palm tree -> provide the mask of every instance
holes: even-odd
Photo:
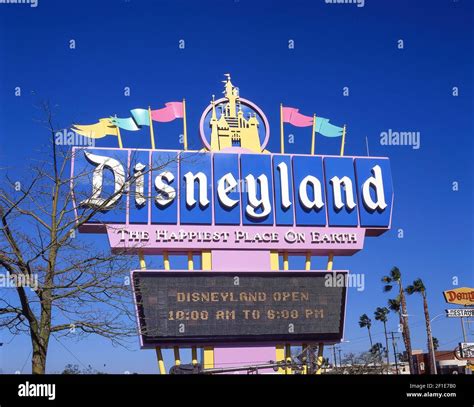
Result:
[[[401,317],[400,312],[401,314],[401,306],[399,297],[397,295],[397,297],[393,299],[389,299],[387,303],[388,303],[388,306],[389,310],[390,310],[400,315],[400,324],[401,322]]]
[[[388,292],[392,290],[393,286],[396,285],[398,289],[398,293],[397,297],[399,304],[399,309],[395,312],[398,312],[401,325],[403,329],[402,331],[402,335],[408,356],[408,360],[410,368],[410,371],[413,375],[414,367],[412,353],[410,332],[408,322],[408,316],[407,312],[406,299],[404,293],[404,289],[402,283],[401,272],[397,267],[393,267],[388,275],[384,276],[382,279],[384,286],[383,288],[384,292]],[[389,302],[389,308],[390,306],[390,300]]]
[[[377,360],[381,365],[383,364],[382,357],[382,352],[385,351],[382,344],[378,342],[374,344],[369,351],[372,355],[377,356]]]
[[[380,354],[383,347],[382,343],[378,342],[371,347],[370,352],[374,354]]]
[[[369,339],[371,348],[372,348],[373,344],[370,330],[371,326],[371,319],[366,315],[368,314],[363,314],[362,316],[361,314],[359,321],[359,325],[361,328],[365,328],[365,326],[368,330]]]
[[[436,371],[436,368],[434,360],[435,355],[433,347],[433,342],[431,330],[431,326],[428,307],[426,289],[422,280],[419,278],[414,280],[412,285],[407,286],[405,290],[408,295],[416,294],[421,294],[423,301],[423,306],[426,326],[428,347],[430,362],[430,372],[435,375]]]
[[[386,347],[385,349],[386,353],[387,365],[390,366],[389,355],[388,348],[389,350],[388,341],[388,337],[386,328],[386,324],[388,320],[389,309],[385,307],[377,307],[376,311],[374,312],[374,316],[376,320],[380,321],[383,323],[386,342]]]
[[[403,326],[403,319],[401,313],[401,304],[399,296],[395,297],[397,298],[392,299],[388,299],[388,306],[389,310],[394,312],[398,314],[399,318],[400,326],[404,327]],[[404,361],[409,362],[408,353],[408,351],[406,351]],[[397,356],[394,352],[394,357],[396,360]],[[406,345],[405,339],[403,336],[404,342]],[[401,361],[402,360],[399,356],[399,360]],[[402,332],[402,337],[403,335],[403,330]]]

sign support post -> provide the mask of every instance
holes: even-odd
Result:
[[[320,374],[322,373],[323,357],[324,347],[324,343],[320,342],[318,348],[318,355],[317,364],[318,368],[316,372],[316,374]],[[327,270],[332,272],[333,268],[333,260],[334,256],[331,252],[328,257]]]
[[[161,347],[156,347],[156,352],[158,363],[159,370],[160,374],[166,374],[166,371],[162,354]],[[144,256],[142,251],[139,251],[138,256],[139,254],[139,261],[141,270],[146,270],[146,264]]]
[[[159,371],[161,375],[165,375],[166,373],[166,371],[164,363],[164,359],[163,359],[161,347],[156,347],[156,352],[158,363]]]
[[[214,359],[214,348],[207,346],[202,349],[202,367],[206,369],[215,368]],[[203,251],[201,255],[201,262],[203,270],[212,270],[212,251]]]

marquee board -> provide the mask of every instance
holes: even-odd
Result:
[[[308,342],[336,342],[342,339],[346,299],[346,281],[347,271],[294,271],[262,272],[152,271],[132,271],[136,306],[142,347],[168,346],[190,344],[195,345],[215,344],[233,342],[243,343]]]

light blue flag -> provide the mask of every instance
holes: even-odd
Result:
[[[330,123],[329,124],[329,119],[326,119],[321,117],[317,117],[316,120],[316,132],[326,137],[338,137],[342,136],[343,128],[334,125]]]
[[[150,124],[149,113],[147,109],[136,108],[136,109],[131,110],[131,112],[132,116],[135,121],[135,123],[139,126],[147,125],[148,127]]]
[[[133,118],[121,118],[111,117],[110,119],[113,125],[114,125],[125,130],[132,131],[136,131],[140,130],[140,127],[138,127]]]

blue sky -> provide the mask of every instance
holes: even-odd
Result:
[[[279,103],[299,108],[302,113],[330,118],[332,123],[348,126],[346,155],[366,155],[366,137],[372,156],[390,156],[395,194],[393,229],[379,238],[367,238],[364,250],[352,257],[335,259],[334,268],[365,274],[365,291],[349,290],[346,325],[346,343],[342,345],[343,353],[367,349],[366,331],[356,325],[362,312],[371,315],[377,306],[385,306],[388,296],[382,292],[380,278],[396,264],[401,270],[406,284],[420,276],[426,283],[432,317],[442,313],[446,307],[441,292],[451,287],[456,275],[460,286],[473,285],[472,105],[473,4],[467,0],[383,0],[366,0],[364,8],[351,4],[326,4],[324,0],[300,1],[163,1],[115,0],[70,2],[41,0],[35,9],[27,5],[0,5],[0,158],[2,166],[24,177],[28,162],[47,141],[48,134],[33,120],[40,115],[34,104],[46,98],[57,107],[57,121],[65,128],[74,123],[88,124],[108,115],[128,116],[129,109],[141,107],[161,108],[165,102],[187,98],[189,148],[201,148],[197,123],[212,94],[221,95],[223,74],[230,72],[243,97],[256,103],[267,115],[271,129],[270,152],[279,150]],[[110,372],[158,372],[154,351],[139,351],[138,342],[129,350],[111,347],[107,341],[92,337],[83,341],[51,339],[48,372],[60,371],[66,363],[81,363]],[[29,343],[26,337],[11,338],[9,333],[1,332],[0,367],[4,372],[29,371]],[[408,302],[414,349],[427,348],[421,298],[413,297]],[[439,317],[432,325],[442,349],[452,349],[461,338],[460,322]],[[421,132],[421,147],[380,145],[380,133],[388,130]],[[180,122],[155,125],[157,148],[179,148],[178,136],[182,131]],[[286,145],[286,152],[309,153],[310,129],[286,126],[285,133],[294,135],[295,143]],[[122,133],[125,147],[150,147],[147,131]],[[340,140],[316,137],[316,154],[338,154]],[[374,322],[375,339],[382,341],[383,325]],[[116,138],[99,139],[98,146],[116,146]],[[83,239],[93,239],[106,246],[106,238],[82,235]],[[399,319],[392,314],[388,329],[395,330]],[[326,259],[315,259],[313,267],[324,268]],[[459,191],[452,191],[452,182],[459,182]],[[21,87],[21,96],[15,96],[15,87]],[[124,96],[124,87],[130,87],[130,96]],[[343,96],[343,87],[349,87],[349,96]],[[459,96],[453,96],[453,87],[459,87]],[[294,40],[294,50],[288,47],[289,40]],[[179,49],[179,40],[184,40],[185,48]],[[296,259],[289,266],[302,266]],[[403,240],[396,235],[403,228]],[[397,48],[401,38],[405,48]],[[68,47],[74,39],[75,49]]]

